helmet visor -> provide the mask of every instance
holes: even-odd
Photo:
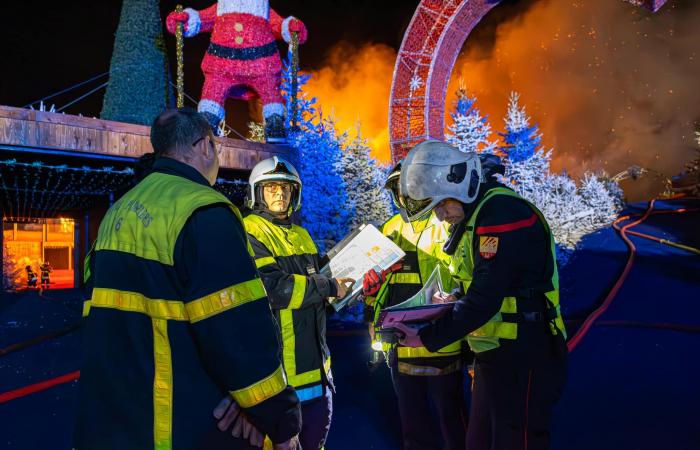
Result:
[[[420,200],[416,200],[405,195],[398,195],[399,203],[399,208],[407,214],[405,216],[401,214],[405,221],[410,222],[427,218],[434,207],[436,202],[435,202],[430,198]]]

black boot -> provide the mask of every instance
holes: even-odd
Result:
[[[271,114],[269,117],[265,118],[265,130],[266,142],[272,144],[282,144],[286,143],[286,134],[284,124],[284,117],[279,114]]]

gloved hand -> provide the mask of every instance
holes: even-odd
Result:
[[[306,42],[308,34],[307,30],[303,22],[295,18],[292,18],[289,23],[289,30],[290,34],[296,32],[298,35],[299,44],[302,45]]]
[[[264,441],[264,435],[250,422],[242,411],[240,407],[230,396],[226,396],[220,402],[214,410],[214,417],[218,420],[217,425],[221,431],[225,431],[233,424],[232,435],[237,438],[248,440],[251,445],[257,447],[263,447]]]
[[[399,338],[399,343],[406,347],[422,347],[423,345],[417,329],[408,326],[404,324],[399,322],[392,325],[404,335]]]
[[[180,23],[184,23],[183,32],[187,32],[187,23],[189,19],[189,14],[186,12],[176,12],[174,11],[167,15],[166,22],[166,27],[168,31],[172,34],[176,34],[177,24]]]
[[[398,262],[393,265],[389,268],[383,271],[379,272],[375,269],[370,270],[363,276],[363,294],[365,297],[374,295],[378,292],[382,284],[386,281],[386,277],[391,273],[400,270],[402,267],[402,263]]]

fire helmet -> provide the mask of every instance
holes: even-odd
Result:
[[[457,200],[465,204],[471,203],[476,199],[482,179],[480,158],[473,152],[463,152],[442,141],[432,140],[427,140],[415,146],[408,154],[403,162],[400,174],[401,214],[406,222],[411,222],[425,217],[442,201],[449,198]]]
[[[302,184],[298,172],[290,162],[278,156],[275,156],[261,161],[255,165],[251,172],[249,180],[247,206],[252,209],[261,208],[269,209],[264,199],[263,186],[269,182],[286,182],[292,184],[292,193],[288,213],[290,214],[300,208],[301,202],[301,194]]]

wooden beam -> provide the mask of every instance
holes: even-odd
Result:
[[[150,140],[150,127],[71,115],[31,110],[0,105],[0,145],[44,149],[70,151],[80,153],[99,154],[137,158],[144,154],[152,151]],[[260,160],[277,155],[283,156],[289,154],[289,148],[282,146],[261,144],[238,139],[216,138],[222,149],[221,158],[221,168],[243,170],[250,170]]]

